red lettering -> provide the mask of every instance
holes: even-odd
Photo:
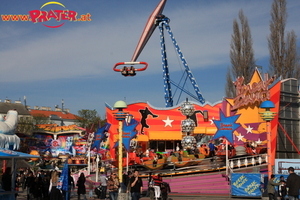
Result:
[[[31,20],[33,23],[37,23],[37,20],[41,14],[41,11],[39,10],[31,10],[33,11],[29,11],[29,13]]]
[[[220,128],[222,129],[218,129],[221,130],[232,130],[232,128]]]
[[[237,96],[233,99],[234,101],[234,105],[232,109],[233,110],[237,109],[243,106],[246,106],[251,103],[253,104],[257,101],[259,103],[269,99],[270,98],[270,94],[268,90],[268,86],[273,83],[274,79],[273,77],[265,81],[256,82],[251,85],[250,84],[246,85],[243,85],[244,78],[242,77],[238,77],[236,81],[234,83],[236,87],[236,94]]]
[[[47,17],[47,21],[51,20],[49,19],[52,18],[53,18],[57,20],[58,17],[57,16],[53,11],[54,10],[50,10],[48,13]]]
[[[77,12],[73,11],[69,11],[69,15],[68,16],[70,21],[76,21]]]
[[[57,16],[56,20],[59,22],[61,19],[61,12],[62,14],[63,10],[54,10],[54,12],[55,12]]]
[[[69,20],[68,16],[67,18],[68,12],[67,10],[66,10],[62,12],[61,15],[61,19],[64,20]]]
[[[73,11],[65,10],[50,10],[49,12],[45,11],[35,10],[31,10],[33,11],[29,11],[29,13],[31,20],[33,23],[49,21],[52,18],[56,20],[57,21],[63,20],[76,21],[77,12]]]
[[[48,21],[47,16],[47,11],[41,11],[41,14],[38,18],[38,22],[41,22]]]

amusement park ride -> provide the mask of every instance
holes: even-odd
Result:
[[[176,103],[177,104],[182,93],[183,92],[198,102],[204,104],[205,102],[195,78],[184,57],[170,27],[170,19],[162,14],[166,1],[167,0],[161,0],[150,16],[143,31],[130,62],[119,62],[114,65],[113,70],[120,73],[124,76],[135,76],[138,72],[146,70],[148,66],[148,62],[136,61],[150,38],[157,27],[159,28],[160,34],[160,40],[162,63],[165,99],[165,107],[174,107],[174,95],[172,92],[171,85],[175,86],[180,92],[178,99]],[[130,165],[140,165],[151,170],[163,169],[167,164],[167,160],[172,163],[177,167],[184,167],[199,164],[204,158],[208,156],[200,153],[196,159],[194,155],[188,155],[187,152],[182,152],[180,156],[170,155],[159,155],[160,157],[154,165],[153,161],[156,155],[151,155],[147,157],[137,157],[135,153],[129,153],[129,161],[126,162],[126,158],[123,158],[123,166],[125,167],[126,163]],[[168,32],[177,54],[184,67],[183,75],[178,83],[174,81],[170,78],[170,69],[168,65],[167,51],[165,42],[164,29]],[[188,79],[193,87],[194,93],[191,92],[184,88]],[[217,156],[223,158],[226,154],[224,149],[218,148],[221,149],[217,152]],[[245,146],[245,153],[249,155],[253,154],[251,148]],[[237,154],[234,149],[229,152],[231,158]],[[117,165],[118,160],[116,160],[114,165]]]
[[[171,20],[162,14],[166,0],[161,0],[150,16],[148,20],[130,62],[119,62],[114,65],[113,70],[120,73],[124,76],[135,76],[137,72],[145,71],[148,66],[148,62],[136,61],[156,28],[159,27],[160,33],[160,37],[161,51],[163,74],[165,94],[165,107],[172,107],[178,102],[174,102],[174,96],[175,92],[171,90],[171,84],[180,90],[178,100],[183,92],[201,104],[205,103],[197,83],[177,43],[172,32],[169,24]],[[93,144],[87,151],[88,141],[88,137],[93,131],[90,129],[85,129],[86,134],[83,136],[82,134],[60,135],[59,141],[50,134],[41,134],[41,140],[46,140],[51,142],[45,142],[53,145],[44,145],[44,150],[59,152],[56,158],[52,153],[43,155],[44,159],[41,165],[59,165],[57,162],[68,159],[69,164],[90,164],[87,160],[94,162],[97,153],[102,155],[102,160],[109,162],[117,168],[120,160],[113,158],[113,154],[108,151],[109,147],[114,150],[114,146],[110,144],[110,136],[114,134],[108,132],[111,123],[108,127],[99,127],[95,135],[94,140],[98,142],[97,145]],[[149,153],[149,156],[138,156],[137,153],[142,153],[136,145],[134,150],[128,152],[128,156],[119,156],[122,161],[120,165],[124,167],[129,165],[140,166],[150,170],[159,170],[168,167],[168,163],[173,163],[175,167],[179,168],[193,165],[197,165],[207,157],[208,149],[204,150],[207,153],[201,153],[203,149],[199,149],[200,154],[189,154],[185,151],[179,152],[174,152],[162,153],[164,152]],[[172,80],[171,81],[165,42],[164,31],[166,29],[168,33],[179,57],[184,67],[184,72],[178,84]],[[218,149],[217,156],[223,160],[226,153],[223,147]],[[186,88],[188,79],[193,87],[195,94],[191,93]],[[250,147],[245,146],[245,155],[250,155],[253,153]],[[54,142],[61,142],[60,147],[64,148],[64,153],[59,153],[61,149],[54,145]],[[230,153],[231,158],[236,155],[234,148]],[[68,141],[75,141],[74,146],[68,145]],[[208,122],[208,118],[202,113],[205,122]],[[87,158],[86,153],[90,153],[91,159]],[[73,153],[71,158],[64,155]],[[124,121],[129,127],[131,122]],[[189,118],[187,114],[181,114]],[[156,115],[152,117],[156,119]],[[181,131],[189,133],[189,131]],[[99,147],[94,148],[94,145]]]
[[[195,78],[194,77],[191,70],[188,65],[186,60],[171,30],[169,23],[170,19],[163,15],[162,12],[166,3],[166,0],[161,0],[150,16],[147,22],[130,62],[120,62],[115,64],[113,70],[117,72],[121,72],[122,75],[127,76],[135,76],[137,72],[146,70],[149,64],[145,62],[138,62],[136,61],[150,38],[156,27],[159,27],[160,33],[161,54],[162,58],[163,77],[164,81],[165,97],[165,107],[172,107],[174,103],[173,101],[174,95],[173,93],[172,95],[171,84],[177,88],[181,91],[178,100],[182,92],[186,93],[190,97],[203,104],[205,103]],[[165,28],[168,32],[170,37],[178,55],[185,69],[180,81],[178,83],[170,79],[170,75],[167,56],[164,33]],[[195,94],[188,91],[185,87],[187,79],[189,79],[193,87]],[[140,68],[136,68],[132,65],[144,65]]]

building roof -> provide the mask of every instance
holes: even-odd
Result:
[[[30,114],[34,116],[35,115],[45,115],[46,117],[50,117],[52,118],[57,116],[58,117],[61,119],[77,120],[76,115],[73,114],[60,111],[53,111],[37,110],[31,109],[30,112]]]
[[[9,110],[13,110],[15,109],[18,113],[20,115],[30,115],[30,113],[23,104],[19,103],[12,103],[0,102],[0,114],[6,114]]]

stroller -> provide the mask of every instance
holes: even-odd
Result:
[[[97,196],[97,198],[100,198],[101,196],[102,190],[102,186],[99,186],[95,188],[94,191]]]
[[[168,193],[172,192],[171,191],[170,186],[167,182],[162,182],[160,189],[161,187],[161,194],[162,200],[167,200],[168,198]]]

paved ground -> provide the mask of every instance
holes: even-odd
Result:
[[[203,196],[196,194],[190,194],[184,195],[172,194],[173,193],[169,194],[169,199],[167,200],[187,200],[185,199],[192,200],[256,200],[253,198],[243,198],[233,197],[235,198],[220,196]],[[19,196],[17,196],[17,200],[27,200],[27,195],[26,191],[24,192],[19,193]],[[71,200],[76,200],[78,199],[77,195],[73,195],[72,197],[71,195]],[[141,200],[150,200],[150,198],[148,197],[142,197]],[[94,198],[87,198],[87,200],[98,200],[100,199]],[[258,198],[256,199],[261,199],[259,198]],[[88,197],[88,194],[87,195]]]

